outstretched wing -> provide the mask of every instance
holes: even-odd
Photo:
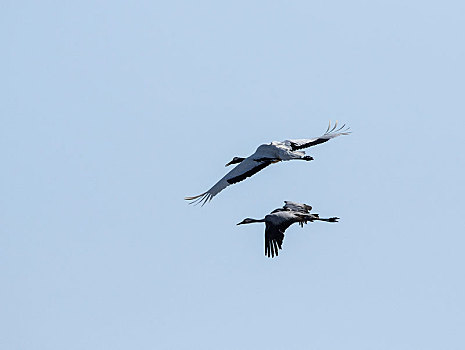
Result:
[[[288,140],[284,141],[285,144],[291,147],[292,151],[306,148],[326,142],[329,140],[338,136],[350,134],[349,127],[345,128],[345,124],[338,128],[337,127],[338,124],[337,121],[331,129],[331,122],[329,122],[329,125],[325,133],[321,136],[315,138],[309,139],[300,139]]]
[[[266,222],[265,235],[265,256],[271,257],[278,256],[278,250],[282,248],[282,244],[284,237],[284,231],[280,230],[278,226],[271,224],[273,223]]]
[[[185,200],[193,201],[190,203],[202,203],[202,206],[209,201],[216,195],[228,186],[244,180],[249,177],[250,177],[266,167],[273,163],[272,160],[254,160],[250,157],[244,160],[235,167],[206,192],[196,196],[190,197],[185,197]]]
[[[299,203],[290,201],[284,201],[285,205],[283,207],[284,209],[294,211],[306,213],[309,213],[312,209],[313,208],[309,205],[303,203]]]

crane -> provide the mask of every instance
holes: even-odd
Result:
[[[304,223],[316,221],[338,222],[339,218],[337,217],[325,218],[320,218],[318,214],[310,214],[312,207],[306,204],[302,204],[288,201],[285,201],[285,205],[281,208],[276,209],[262,219],[247,218],[236,225],[265,222],[265,256],[271,257],[278,256],[278,250],[282,248],[282,244],[285,230],[293,224],[298,222],[303,227]]]
[[[207,191],[196,196],[186,197],[184,198],[192,203],[202,204],[202,206],[223,190],[230,185],[240,182],[253,175],[270,165],[281,161],[298,160],[310,161],[314,158],[306,155],[304,151],[299,150],[326,142],[333,138],[343,135],[350,134],[349,128],[345,128],[345,124],[337,129],[337,121],[331,129],[331,120],[326,132],[321,136],[310,139],[297,139],[281,141],[274,141],[268,144],[260,145],[254,153],[247,158],[239,157],[234,157],[226,166],[234,164],[238,164],[220,180]]]

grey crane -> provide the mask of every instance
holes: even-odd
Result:
[[[323,143],[338,136],[350,134],[349,128],[345,128],[345,124],[337,129],[337,120],[335,124],[331,129],[331,121],[326,132],[321,136],[310,139],[299,139],[280,141],[274,141],[268,144],[260,145],[252,155],[246,158],[238,157],[234,157],[226,166],[233,164],[239,164],[228,173],[207,191],[199,195],[184,198],[192,203],[201,203],[203,205],[228,186],[244,180],[270,165],[281,161],[296,160],[301,160],[310,161],[314,159],[310,156],[306,156],[304,151],[299,150]]]
[[[288,201],[285,201],[285,205],[281,208],[276,209],[262,219],[247,218],[236,225],[265,222],[265,256],[271,257],[278,256],[278,250],[282,248],[282,244],[285,230],[293,224],[298,223],[303,227],[304,223],[316,221],[338,222],[339,218],[337,217],[325,218],[320,218],[318,214],[314,214],[310,213],[312,207],[306,204],[302,204]]]

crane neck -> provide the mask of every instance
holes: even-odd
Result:
[[[250,218],[249,220],[251,221],[248,223],[258,223],[265,222],[265,218],[261,219],[256,219]]]
[[[255,223],[265,222],[265,218],[261,219],[245,218],[247,219],[245,219],[241,222],[236,225],[246,224]]]

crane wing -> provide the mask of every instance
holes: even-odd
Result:
[[[244,160],[235,167],[206,192],[196,196],[190,197],[185,197],[185,200],[193,201],[190,203],[202,203],[202,206],[209,201],[216,195],[228,186],[244,180],[249,177],[250,177],[266,167],[273,163],[273,161],[268,159],[262,160],[255,160],[250,157]]]
[[[321,136],[315,138],[309,139],[300,139],[288,140],[284,141],[285,144],[291,147],[292,151],[306,148],[326,142],[329,140],[338,136],[350,134],[349,127],[345,128],[345,124],[338,128],[337,127],[338,124],[337,121],[331,129],[331,122],[330,122],[326,132]]]
[[[303,203],[299,203],[290,201],[284,201],[285,205],[283,207],[284,209],[294,211],[306,213],[309,213],[312,209],[313,208],[309,205]]]
[[[265,235],[265,256],[271,257],[278,256],[278,250],[282,248],[282,244],[284,237],[284,231],[281,231],[278,226],[271,224],[273,223],[266,222]]]

